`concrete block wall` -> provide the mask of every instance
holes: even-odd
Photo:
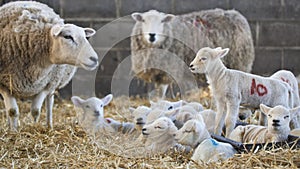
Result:
[[[279,69],[289,69],[296,75],[300,74],[300,1],[298,0],[208,0],[117,0],[37,0],[47,4],[55,10],[67,22],[86,27],[91,27],[98,29],[116,19],[130,14],[137,11],[141,12],[154,9],[167,13],[178,14],[182,14],[194,11],[214,8],[235,9],[241,12],[248,20],[251,28],[255,47],[255,51],[256,57],[253,68],[253,73],[264,75],[269,75]],[[110,92],[110,86],[112,75],[120,62],[125,58],[130,55],[130,39],[126,38],[110,49],[108,53],[103,56],[103,59],[97,73],[96,84],[96,94],[102,95]],[[131,92],[134,94],[146,92],[152,85],[146,85],[141,81],[135,79],[132,83]],[[67,95],[70,93],[71,85],[60,91]],[[5,3],[11,0],[0,0],[0,4]],[[96,50],[101,53],[101,49]]]

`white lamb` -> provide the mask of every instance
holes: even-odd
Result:
[[[130,122],[122,122],[115,120],[111,118],[105,118],[106,121],[108,125],[109,125],[114,129],[115,133],[117,132],[125,134],[131,134],[136,131],[135,124]]]
[[[33,98],[31,112],[35,121],[37,123],[43,102],[46,98],[47,123],[49,127],[52,127],[52,120],[53,94],[55,90],[65,86],[72,78],[76,70],[75,66],[83,68],[87,70],[94,70],[98,65],[98,56],[89,43],[86,38],[95,35],[95,30],[88,28],[82,28],[72,24],[64,24],[64,21],[50,8],[46,5],[38,2],[30,1],[19,1],[7,3],[0,7],[0,92],[3,97],[10,129],[16,130],[18,126],[19,111],[16,98]]]
[[[176,127],[170,118],[165,117],[161,117],[157,119],[153,122],[153,123],[145,125],[142,131],[143,136],[147,139],[147,142],[145,143],[146,149],[153,153],[164,153],[173,148],[177,146],[176,142],[174,138],[174,134],[178,131]]]
[[[165,100],[159,100],[156,102],[150,101],[151,106],[150,107],[152,110],[157,109],[166,110],[164,111],[170,110],[174,110],[174,109],[179,107],[182,106],[183,102],[182,100],[176,101],[178,102],[173,102]]]
[[[263,126],[251,125],[243,126],[239,126],[234,129],[230,135],[229,138],[236,141],[244,143],[249,143],[251,144],[256,143],[279,142],[285,141],[290,133],[290,129],[289,124],[291,119],[299,113],[300,109],[300,107],[295,108],[291,109],[286,108],[280,105],[276,106],[273,108],[271,108],[261,103],[260,108],[263,113],[265,113],[268,118],[268,125],[267,127]]]
[[[134,119],[135,127],[137,130],[141,131],[141,130],[145,124],[146,122],[147,117],[151,110],[152,109],[146,106],[139,106],[136,108],[129,107],[131,108],[129,108],[132,115]]]
[[[195,149],[193,155],[191,159],[198,163],[203,163],[216,162],[220,160],[225,160],[231,157],[233,157],[236,152],[236,151],[230,144],[226,143],[219,142],[214,139],[212,139],[207,129],[206,128],[205,123],[200,119],[196,120],[194,119],[186,122],[182,128],[178,130],[175,136],[175,140],[179,143],[181,144],[190,146]]]
[[[291,107],[292,99],[290,95],[291,87],[279,80],[272,78],[267,78],[243,72],[237,70],[227,69],[220,59],[228,53],[229,49],[222,49],[219,47],[214,49],[206,47],[199,50],[195,58],[190,65],[190,68],[193,73],[203,73],[206,75],[208,82],[211,86],[213,95],[216,102],[217,110],[215,134],[220,135],[225,121],[226,131],[226,138],[231,133],[235,126],[238,115],[239,107],[240,104],[246,104],[256,108],[261,103],[271,106],[282,105],[286,107]]]
[[[73,103],[76,107],[78,107],[82,108],[83,112],[83,114],[79,122],[82,126],[84,128],[89,132],[93,133],[98,131],[102,131],[115,132],[115,130],[108,123],[104,117],[104,106],[108,105],[111,101],[113,97],[110,93],[109,95],[105,96],[104,98],[100,99],[96,97],[92,97],[85,100],[77,96],[73,96],[71,99]]]

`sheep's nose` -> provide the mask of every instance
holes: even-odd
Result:
[[[279,120],[273,120],[274,123],[279,123],[281,121]]]
[[[189,67],[192,68],[193,68],[194,65],[192,64],[191,63]]]
[[[94,115],[100,115],[100,112],[98,111],[93,112],[96,114]]]
[[[142,121],[144,119],[142,118],[137,118],[137,121]]]
[[[149,33],[150,38],[149,39],[150,42],[154,42],[155,40],[155,34],[153,33]]]
[[[93,56],[89,57],[90,60],[94,62],[98,62],[98,59],[95,57],[91,57]]]
[[[144,128],[142,130],[143,132],[147,130],[148,129]]]

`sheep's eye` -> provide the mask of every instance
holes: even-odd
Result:
[[[190,131],[192,130],[186,130],[183,132],[188,133],[192,132]]]
[[[67,39],[73,40],[73,37],[69,35],[65,35],[63,36],[66,40]]]
[[[103,107],[102,103],[100,106],[101,107]]]
[[[162,127],[158,126],[153,127],[156,129],[162,129]]]
[[[173,108],[173,106],[171,106],[167,109],[170,110],[174,109]]]
[[[200,58],[200,61],[204,61],[208,59],[205,57],[202,58]]]
[[[289,118],[289,115],[285,116],[284,115],[284,119]]]
[[[269,117],[271,118],[272,117],[269,113],[268,116]]]
[[[90,108],[90,106],[88,105],[86,105],[85,108]]]

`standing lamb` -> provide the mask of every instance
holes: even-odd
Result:
[[[230,144],[226,143],[219,142],[216,140],[211,138],[211,137],[203,121],[204,120],[199,119],[197,120],[194,119],[187,121],[181,129],[176,132],[175,136],[175,140],[179,143],[181,144],[190,146],[195,149],[192,157],[190,158],[200,164],[203,163],[215,162],[220,160],[224,160],[234,156],[233,155],[237,152],[236,151]]]
[[[253,125],[241,126],[236,127],[232,132],[229,137],[231,139],[240,142],[253,144],[258,143],[277,142],[281,142],[286,140],[287,139],[290,132],[289,124],[291,119],[300,112],[300,107],[295,108],[291,109],[288,109],[280,105],[276,106],[273,108],[268,107],[261,103],[260,107],[261,111],[267,115],[268,117],[268,127],[262,126]]]
[[[254,47],[250,28],[246,18],[237,11],[233,10],[211,9],[213,10],[205,10],[177,16],[152,10],[142,13],[132,13],[132,17],[136,22],[132,31],[131,38],[131,50],[132,70],[140,78],[146,81],[161,84],[170,83],[172,80],[168,77],[167,73],[171,75],[179,75],[183,80],[188,71],[182,71],[192,60],[198,49],[207,46],[213,47],[222,46],[230,48],[231,50],[228,57],[223,59],[226,66],[247,72],[251,71],[254,58]],[[197,79],[204,82],[204,77]],[[179,63],[178,60],[183,61],[184,64]],[[171,60],[176,58],[177,60]]]
[[[203,73],[206,75],[208,82],[211,86],[213,95],[216,102],[217,109],[215,134],[220,135],[224,124],[224,120],[225,118],[226,134],[227,138],[234,128],[236,123],[240,104],[245,104],[257,108],[262,103],[271,106],[282,105],[288,108],[292,106],[291,90],[290,86],[283,82],[277,79],[258,76],[240,71],[226,68],[220,59],[223,57],[229,52],[229,48],[223,49],[219,47],[214,49],[206,47],[199,50],[195,58],[190,65],[190,68],[193,73]]]
[[[0,56],[0,92],[4,99],[4,101],[10,128],[16,130],[18,126],[19,109],[17,105],[16,98],[33,98],[31,111],[35,121],[37,122],[42,104],[46,98],[47,123],[49,127],[52,127],[52,119],[53,95],[55,90],[64,86],[70,81],[76,71],[76,67],[80,67],[89,70],[95,69],[98,65],[98,56],[89,43],[86,38],[95,35],[95,30],[88,28],[82,28],[72,24],[64,24],[64,21],[50,8],[42,3],[25,1],[18,1],[5,4],[0,9],[0,37],[1,41]]]

